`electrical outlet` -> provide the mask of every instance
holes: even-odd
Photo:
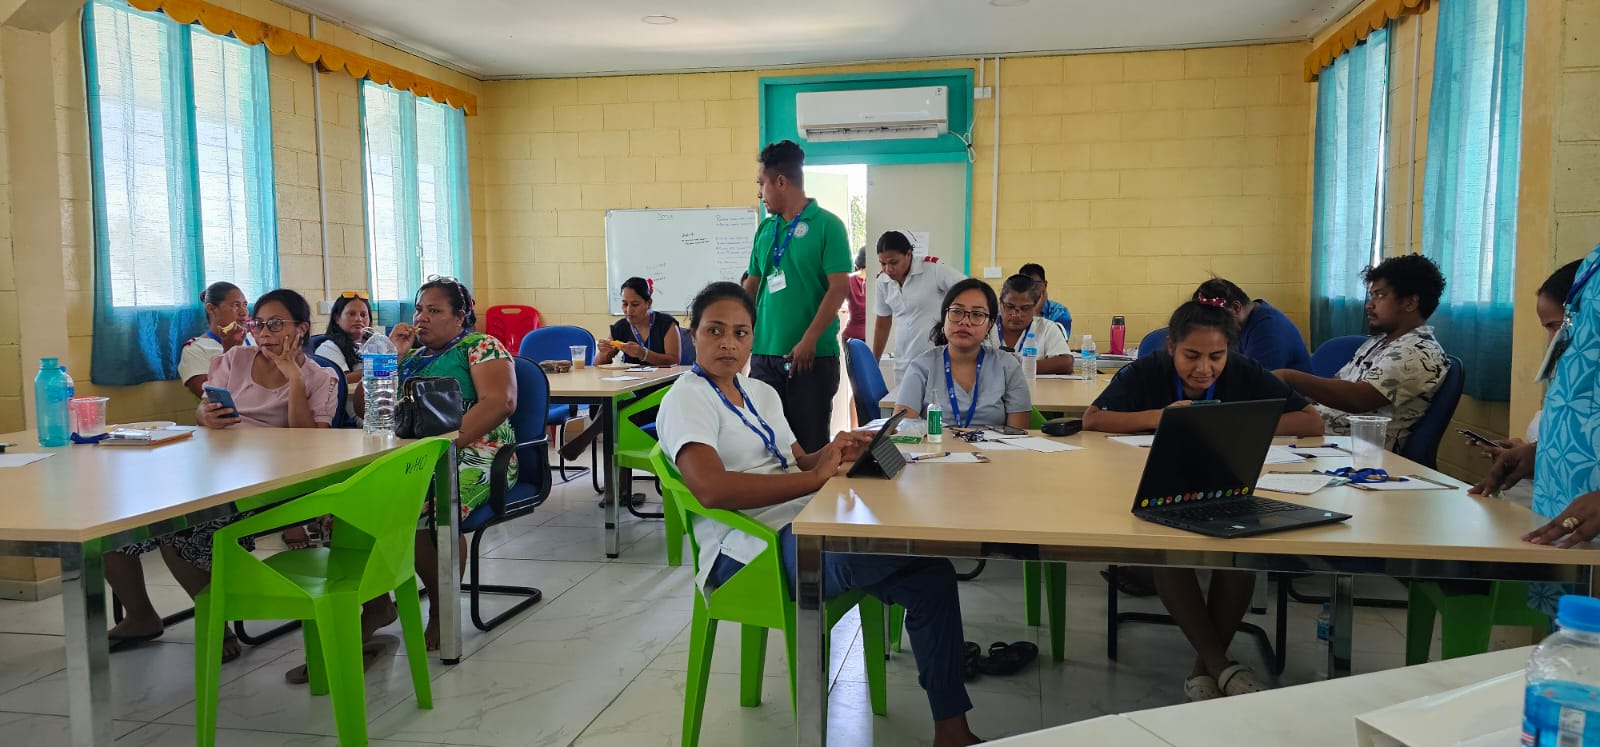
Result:
[[[987,86],[975,87],[974,92],[974,100],[986,100],[992,98],[993,93],[991,87]]]
[[[998,266],[989,266],[984,269],[984,278],[989,279],[998,279],[1002,277],[1002,269]]]
[[[318,305],[320,313],[324,315],[331,314],[333,309],[334,301],[330,300],[321,300]]]

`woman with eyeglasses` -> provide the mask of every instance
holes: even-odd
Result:
[[[346,411],[352,419],[358,420],[364,416],[364,390],[361,384],[363,375],[358,347],[367,340],[372,320],[372,311],[367,293],[360,291],[346,291],[334,302],[323,341],[313,353],[331,362],[342,372],[347,391]]]
[[[206,428],[328,428],[336,408],[336,375],[307,358],[301,347],[310,327],[310,306],[304,298],[293,290],[277,289],[262,296],[256,303],[254,316],[246,325],[257,343],[252,346],[237,345],[212,361],[206,385],[229,390],[237,410],[203,399],[196,412],[198,422]],[[114,645],[154,640],[163,634],[162,619],[148,596],[138,555],[160,547],[163,559],[179,584],[194,598],[209,582],[213,533],[242,515],[213,520],[162,538],[141,542],[104,554],[106,580],[125,608],[125,618],[107,633]],[[240,647],[230,632],[223,645],[223,662],[239,657]]]
[[[680,359],[680,339],[677,320],[670,314],[653,311],[653,284],[642,277],[630,277],[622,284],[620,293],[624,315],[609,330],[610,337],[599,341],[596,362],[600,364],[610,363],[620,351],[624,363],[658,366],[676,366]]]
[[[197,397],[203,396],[203,389],[213,360],[235,346],[252,344],[246,328],[249,317],[249,303],[243,291],[233,283],[221,281],[209,285],[201,295],[207,322],[207,332],[185,342],[180,350],[178,380]]]
[[[475,302],[469,290],[457,279],[436,277],[421,286],[416,296],[413,322],[397,324],[390,335],[400,354],[400,383],[417,376],[452,377],[459,383],[466,409],[455,441],[458,455],[458,488],[463,518],[489,498],[492,461],[500,448],[517,441],[508,418],[516,409],[517,391],[512,356],[495,337],[476,332]],[[415,566],[426,590],[438,588],[437,549],[425,528],[417,533]],[[425,635],[429,651],[439,647],[438,600],[430,593],[430,617]],[[507,476],[508,484],[516,481],[516,463],[514,458]],[[464,571],[467,543],[462,542],[460,564]]]
[[[931,402],[944,408],[944,423],[950,427],[966,428],[987,425],[1007,425],[1019,428],[1029,428],[1032,408],[1031,395],[1018,358],[985,345],[998,314],[998,300],[992,288],[982,280],[968,277],[951,287],[942,299],[943,318],[933,328],[929,338],[935,347],[911,361],[904,372],[895,394],[896,410],[920,416]]]

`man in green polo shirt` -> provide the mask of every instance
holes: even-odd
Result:
[[[854,266],[844,222],[806,196],[803,186],[804,151],[792,141],[785,140],[762,149],[757,176],[758,194],[768,213],[756,234],[744,286],[758,306],[749,375],[775,388],[784,403],[785,415],[800,446],[810,453],[829,443],[832,402],[840,384],[838,310],[849,292],[848,277]]]

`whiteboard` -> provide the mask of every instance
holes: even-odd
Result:
[[[755,207],[732,208],[608,210],[605,217],[608,305],[612,315],[621,315],[620,285],[631,276],[643,277],[654,282],[653,309],[675,313],[687,311],[695,294],[715,280],[737,282],[748,267],[752,244],[760,217]]]

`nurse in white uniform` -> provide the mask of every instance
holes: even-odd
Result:
[[[884,232],[877,242],[877,255],[882,269],[876,279],[875,321],[872,345],[874,355],[881,358],[888,341],[891,328],[897,327],[894,364],[897,381],[910,362],[934,347],[929,337],[935,325],[942,323],[943,310],[939,307],[948,289],[965,279],[965,275],[930,256],[917,260],[913,255],[912,244],[906,235],[897,231]]]

